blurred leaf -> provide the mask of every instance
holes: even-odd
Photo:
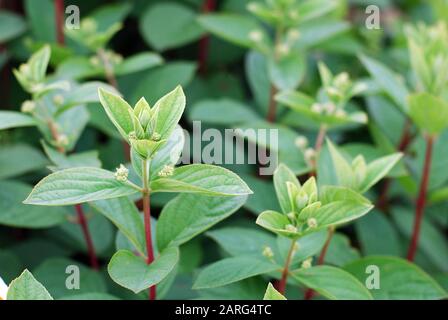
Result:
[[[0,146],[0,179],[4,179],[17,176],[33,171],[41,169],[47,165],[48,163],[42,154],[42,153],[30,146],[25,144],[16,144],[12,145],[6,145]]]
[[[310,268],[292,271],[292,277],[307,287],[316,291],[325,297],[332,300],[371,300],[372,296],[362,283],[349,273],[341,269],[328,266],[318,266]]]
[[[399,258],[393,257],[372,256],[363,258],[353,262],[343,268],[363,282],[366,281],[370,274],[366,272],[368,266],[376,266],[380,273],[380,285],[379,289],[369,290],[375,299],[386,300],[429,300],[446,298],[447,294],[434,280],[423,271],[415,265]]]
[[[9,286],[9,288],[7,296],[7,300],[53,300],[53,299],[44,286],[34,278],[34,277],[26,268],[21,275],[17,278],[13,280]]]
[[[208,229],[217,223],[228,217],[240,208],[246,199],[246,196],[230,197],[209,197],[192,194],[182,194],[170,201],[163,209],[160,215],[157,225],[157,245],[160,250],[170,246],[178,246],[188,241],[200,233]]]
[[[13,111],[0,111],[0,130],[1,130],[20,127],[35,126],[36,122],[32,117],[25,114]]]
[[[26,30],[26,26],[25,22],[21,16],[19,16],[12,12],[1,10],[0,13],[0,43],[4,43],[19,36]]]
[[[140,29],[144,39],[152,46],[159,51],[175,48],[184,45],[200,38],[203,33],[202,28],[197,24],[195,12],[186,6],[176,3],[159,3],[148,8],[141,18],[140,23]]]

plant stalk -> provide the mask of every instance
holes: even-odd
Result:
[[[90,232],[88,228],[88,223],[81,205],[78,204],[74,206],[77,213],[78,221],[81,226],[85,241],[87,246],[90,263],[91,267],[96,270],[99,270],[99,265],[94,246],[92,238]],[[49,120],[48,125],[51,134],[54,140],[57,141],[59,136],[59,133],[57,129],[56,125],[53,120]],[[59,153],[65,154],[65,150],[62,146],[58,146],[57,149]]]
[[[99,270],[99,264],[96,256],[92,238],[88,228],[88,224],[82,207],[81,204],[76,204],[75,207],[77,213],[78,219],[78,221],[81,226],[83,233],[84,237],[86,241],[88,252],[90,263],[93,269],[98,270]]]
[[[210,35],[205,35],[200,39],[199,46],[199,54],[198,58],[199,66],[199,71],[202,75],[207,73],[207,60],[209,52]],[[214,11],[216,7],[216,0],[204,0],[202,8],[202,12],[204,13],[208,13]]]
[[[416,203],[416,207],[414,224],[413,231],[409,248],[407,256],[407,259],[412,262],[414,260],[418,247],[418,242],[420,233],[421,225],[423,219],[424,211],[426,203],[426,198],[429,181],[432,157],[434,138],[433,136],[426,136],[426,149],[423,172],[420,185],[418,197]]]
[[[412,141],[412,136],[410,131],[411,127],[411,123],[409,119],[407,119],[404,125],[401,137],[397,147],[397,150],[401,152],[405,152]],[[385,211],[388,209],[388,194],[390,189],[391,181],[390,179],[385,179],[379,196],[376,205],[380,210]]]
[[[295,246],[297,239],[293,239],[292,243],[288,252],[288,253],[283,270],[281,279],[278,286],[278,291],[282,294],[284,295],[286,290],[287,278],[289,273],[289,269],[293,255]]]
[[[328,230],[327,238],[325,243],[322,249],[318,259],[317,265],[323,265],[325,261],[325,257],[335,231],[334,227],[330,227]],[[304,299],[307,300],[311,300],[313,297],[315,293],[313,289],[308,289],[305,293]]]
[[[64,30],[64,0],[56,0],[54,1],[55,11],[55,17],[56,31],[57,43],[63,47],[65,43],[64,34],[63,28]]]
[[[151,222],[150,205],[150,190],[148,184],[149,170],[148,166],[148,162],[146,159],[142,161],[142,166],[143,172],[142,176],[143,182],[143,192],[142,190],[143,204],[144,221],[145,231],[145,238],[146,242],[147,256],[146,262],[149,266],[154,260],[154,254],[152,242]],[[149,300],[156,300],[156,285],[149,287]]]

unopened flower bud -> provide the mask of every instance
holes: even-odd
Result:
[[[56,104],[58,106],[62,105],[64,102],[64,97],[62,95],[58,94],[54,96],[53,99],[54,104]]]
[[[254,41],[255,42],[259,42],[263,40],[263,33],[259,30],[254,30],[250,32],[249,35],[250,40]]]
[[[350,83],[350,78],[347,72],[343,72],[341,73],[335,77],[334,82],[336,86],[336,87],[341,88],[347,87]]]
[[[287,38],[292,41],[295,41],[299,39],[300,37],[300,32],[296,29],[290,29],[287,34]]]
[[[30,66],[29,68],[28,64],[21,64],[19,67],[20,74],[21,73],[25,75],[28,75],[30,72]]]
[[[21,112],[26,113],[30,113],[34,111],[36,107],[36,103],[35,102],[30,100],[27,100],[23,102],[21,106]]]
[[[96,56],[92,56],[89,60],[92,65],[95,66],[99,66],[101,62],[100,63],[100,59]]]
[[[172,176],[174,172],[174,167],[169,165],[165,165],[162,169],[158,174],[158,176],[163,177],[165,177]]]
[[[307,223],[310,229],[311,228],[316,228],[318,225],[317,220],[314,218],[309,218],[307,221]]]
[[[151,137],[151,140],[156,141],[160,141],[161,137],[161,135],[159,133],[155,132],[154,132]]]
[[[304,157],[307,163],[313,163],[315,159],[316,153],[316,151],[312,148],[307,148],[304,153]]]
[[[270,259],[271,259],[275,256],[274,255],[272,248],[268,246],[265,246],[263,249],[262,253],[263,255],[264,256]]]
[[[81,23],[81,28],[84,32],[91,33],[95,32],[97,28],[97,24],[95,20],[91,18],[85,18]]]
[[[130,140],[134,140],[137,139],[137,135],[136,135],[135,131],[131,131],[128,135],[128,137]]]
[[[323,109],[323,106],[322,105],[318,103],[314,103],[311,107],[311,111],[315,112],[316,113],[322,113]]]
[[[276,46],[276,50],[278,54],[282,56],[287,55],[290,53],[290,47],[289,45],[285,43],[281,43]]]
[[[346,117],[347,114],[346,113],[343,109],[338,109],[337,111],[336,109],[335,116],[339,118],[343,118]]]
[[[308,146],[308,139],[304,136],[300,136],[295,139],[295,144],[298,148],[303,150],[304,149]]]
[[[304,190],[300,190],[299,194],[297,195],[295,200],[297,209],[299,211],[303,209],[308,203],[309,198],[305,191]]]
[[[342,95],[339,90],[334,87],[330,87],[326,88],[326,90],[327,94],[331,97],[341,97]]]
[[[120,164],[119,168],[116,168],[115,176],[116,180],[123,182],[127,181],[128,177],[129,171],[123,164]]]
[[[294,233],[297,232],[297,228],[291,224],[287,224],[285,227],[285,229],[286,231]]]
[[[247,7],[248,11],[253,12],[257,11],[257,10],[259,7],[258,3],[254,2],[249,2],[251,3],[248,3]]]
[[[59,134],[57,137],[56,141],[56,145],[59,146],[65,147],[66,146],[69,144],[69,140],[67,136],[64,134]]]
[[[296,220],[296,216],[295,212],[291,212],[287,213],[287,216],[290,221],[294,222]]]
[[[304,260],[302,263],[301,267],[305,269],[307,269],[311,267],[312,265],[312,258],[307,258],[309,259]]]

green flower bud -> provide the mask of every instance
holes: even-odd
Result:
[[[174,167],[169,165],[165,165],[159,173],[158,171],[158,176],[161,177],[165,177],[172,176],[174,172]]]
[[[300,211],[308,204],[309,198],[305,191],[306,190],[301,189],[295,199],[296,201],[296,205],[295,207],[297,211]]]
[[[288,224],[285,226],[285,230],[289,232],[296,233],[297,231],[297,227],[296,227],[291,224]]]
[[[21,106],[21,112],[26,113],[31,113],[35,110],[36,106],[36,104],[35,102],[30,100],[27,100],[23,102]]]
[[[264,256],[270,259],[271,259],[275,256],[274,255],[272,248],[268,246],[265,246],[263,249],[262,253],[263,255]]]
[[[310,229],[312,228],[316,228],[318,225],[317,220],[314,218],[309,218],[307,221],[307,223]]]
[[[304,260],[302,263],[301,267],[304,269],[306,269],[311,268],[312,264],[312,258],[307,258],[309,259]]]
[[[120,164],[119,168],[116,168],[115,176],[116,180],[123,182],[127,181],[128,177],[129,171],[123,164]]]

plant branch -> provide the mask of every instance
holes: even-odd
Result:
[[[200,39],[199,46],[199,54],[198,58],[199,66],[199,71],[202,75],[207,73],[207,61],[209,50],[210,35],[205,35]],[[203,13],[208,13],[214,11],[216,7],[216,1],[214,0],[204,0],[202,10]]]
[[[323,265],[325,261],[325,257],[335,231],[334,227],[330,227],[328,230],[327,238],[325,243],[322,249],[318,259],[317,265]],[[308,289],[305,293],[304,299],[306,300],[310,300],[313,298],[314,294],[315,293],[313,289]]]
[[[148,162],[146,159],[142,161],[142,168],[143,190],[142,194],[143,198],[143,211],[144,215],[145,235],[147,253],[147,257],[146,261],[149,266],[154,260],[154,254],[152,242],[151,222],[150,205],[150,190],[148,185],[149,173]],[[149,287],[149,300],[156,300],[156,285]]]
[[[64,35],[64,0],[56,0],[54,1],[55,9],[55,19],[56,31],[57,43],[62,46],[64,46],[65,42]]]
[[[426,149],[423,172],[420,185],[418,197],[416,203],[416,207],[414,224],[413,231],[409,248],[407,256],[407,259],[412,262],[414,260],[418,247],[418,242],[420,233],[421,225],[423,219],[424,211],[426,203],[426,198],[429,181],[430,172],[432,157],[434,138],[433,136],[426,136]]]
[[[397,150],[401,152],[405,152],[412,141],[411,128],[411,123],[408,118],[405,123],[403,128],[401,137],[397,147]],[[388,206],[388,194],[390,189],[391,183],[391,179],[385,179],[379,196],[376,205],[379,209],[383,211],[387,210]]]
[[[276,114],[277,104],[275,100],[275,96],[277,92],[277,90],[273,84],[272,83],[270,89],[269,104],[268,109],[267,118],[266,118],[268,122],[275,122]]]
[[[78,217],[78,221],[81,226],[85,241],[87,246],[90,263],[91,267],[96,270],[99,270],[99,265],[94,246],[90,232],[88,228],[88,223],[81,205],[78,204],[74,206]],[[59,135],[59,131],[58,133],[57,127],[53,120],[50,119],[48,122],[48,126],[53,139],[58,142]],[[65,149],[61,146],[57,146],[58,153],[65,154]]]
[[[97,52],[98,56],[102,62],[103,64],[106,78],[109,84],[114,87],[117,91],[119,91],[118,84],[115,75],[113,67],[104,49],[100,48]]]
[[[286,259],[284,269],[283,267],[282,277],[279,283],[278,287],[278,291],[282,294],[284,295],[286,290],[287,278],[289,273],[289,269],[293,255],[297,239],[293,239]]]
[[[99,264],[96,255],[94,247],[92,238],[88,228],[88,224],[82,207],[81,204],[76,204],[75,207],[77,213],[78,219],[78,221],[81,226],[86,243],[89,257],[92,268],[96,270],[99,270]]]

